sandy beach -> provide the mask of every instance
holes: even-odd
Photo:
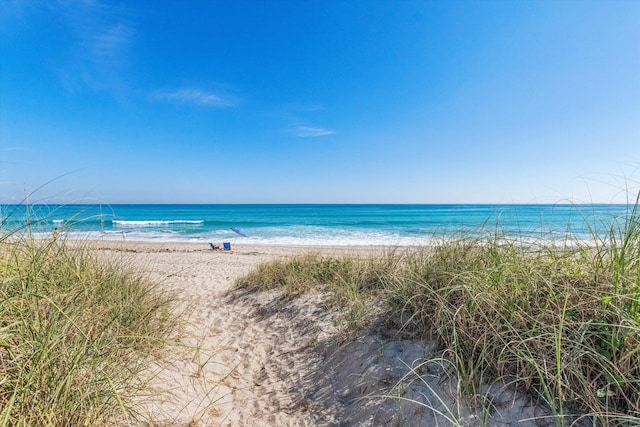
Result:
[[[439,363],[430,363],[410,372],[426,359],[434,357],[434,343],[403,340],[374,327],[348,339],[339,333],[319,294],[309,294],[287,300],[279,291],[255,292],[234,289],[235,280],[263,262],[312,251],[334,254],[380,251],[380,248],[314,248],[237,246],[232,253],[211,250],[206,244],[99,241],[91,243],[99,253],[133,265],[168,290],[176,293],[178,309],[183,312],[188,322],[180,343],[167,349],[165,360],[150,370],[152,388],[149,396],[145,397],[142,412],[158,426],[217,426],[406,425],[453,425],[453,418],[460,425],[479,425],[478,413],[456,400],[456,382]],[[489,425],[547,425],[544,419],[532,419],[546,415],[543,410],[499,384],[486,386],[498,408]],[[399,382],[403,382],[402,399],[385,399]]]

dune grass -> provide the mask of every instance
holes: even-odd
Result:
[[[280,260],[265,264],[238,281],[238,285],[265,288],[282,287],[290,296],[310,290],[324,291],[333,306],[340,310],[354,328],[364,326],[372,317],[366,308],[385,302],[385,315],[396,325],[415,334],[437,338],[441,349],[455,367],[463,395],[481,405],[491,405],[483,394],[483,385],[497,380],[513,385],[549,407],[557,425],[569,425],[571,420],[588,419],[591,425],[640,425],[640,212],[637,198],[625,217],[614,219],[606,236],[594,236],[594,242],[567,241],[564,245],[534,246],[522,240],[513,241],[499,233],[487,233],[486,237],[443,240],[432,247],[390,252],[382,256],[365,257],[347,256],[339,258],[310,254],[287,261]],[[485,414],[492,408],[481,408]]]
[[[158,357],[167,337],[171,336],[177,325],[172,312],[171,297],[120,262],[98,259],[95,252],[86,247],[50,240],[38,240],[15,236],[0,240],[0,426],[114,425],[136,418],[136,411],[131,399],[144,388],[139,375],[153,358]]]

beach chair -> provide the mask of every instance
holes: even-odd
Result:
[[[209,242],[209,244],[211,248],[211,249],[215,251],[220,250],[220,246],[219,245],[215,245],[214,243]]]
[[[223,250],[226,251],[232,251],[231,243],[229,242],[223,242]]]

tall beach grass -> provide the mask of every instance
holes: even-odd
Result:
[[[482,413],[492,412],[492,404],[486,393],[487,385],[495,381],[509,384],[529,394],[535,401],[548,407],[557,426],[568,425],[578,420],[601,426],[640,425],[640,207],[638,198],[629,207],[626,216],[613,219],[605,235],[594,235],[591,242],[568,239],[564,244],[533,245],[524,238],[513,239],[499,232],[489,232],[483,237],[466,237],[444,240],[428,248],[389,251],[381,256],[324,257],[319,254],[308,254],[289,261],[280,260],[265,264],[238,281],[238,286],[281,287],[292,296],[310,290],[319,290],[353,329],[361,327],[374,318],[370,307],[384,305],[384,317],[400,332],[437,339],[441,351],[455,368],[463,398],[478,404]]]
[[[114,425],[131,421],[137,417],[134,399],[145,387],[140,376],[151,360],[159,356],[167,337],[171,337],[177,325],[172,312],[171,297],[122,263],[98,258],[95,252],[82,243],[76,244],[50,239],[34,240],[25,233],[8,233],[0,241],[0,426],[31,426]]]

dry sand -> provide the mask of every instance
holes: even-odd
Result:
[[[278,291],[256,292],[233,290],[235,280],[263,262],[312,250],[335,254],[356,249],[239,246],[231,253],[212,251],[207,245],[189,244],[125,242],[94,242],[101,254],[120,257],[146,272],[151,278],[178,295],[178,305],[188,317],[188,324],[181,344],[167,349],[166,361],[152,370],[154,388],[150,401],[141,407],[155,426],[232,426],[401,425],[443,426],[454,425],[482,426],[482,415],[456,398],[456,379],[441,364],[434,361],[418,366],[427,358],[437,357],[433,343],[398,339],[379,325],[346,340],[338,332],[319,295],[311,294],[288,300]],[[495,426],[523,426],[554,425],[545,409],[531,404],[528,399],[499,384],[487,385],[487,395],[495,405],[488,415],[487,424]],[[403,399],[384,398],[392,393]]]

